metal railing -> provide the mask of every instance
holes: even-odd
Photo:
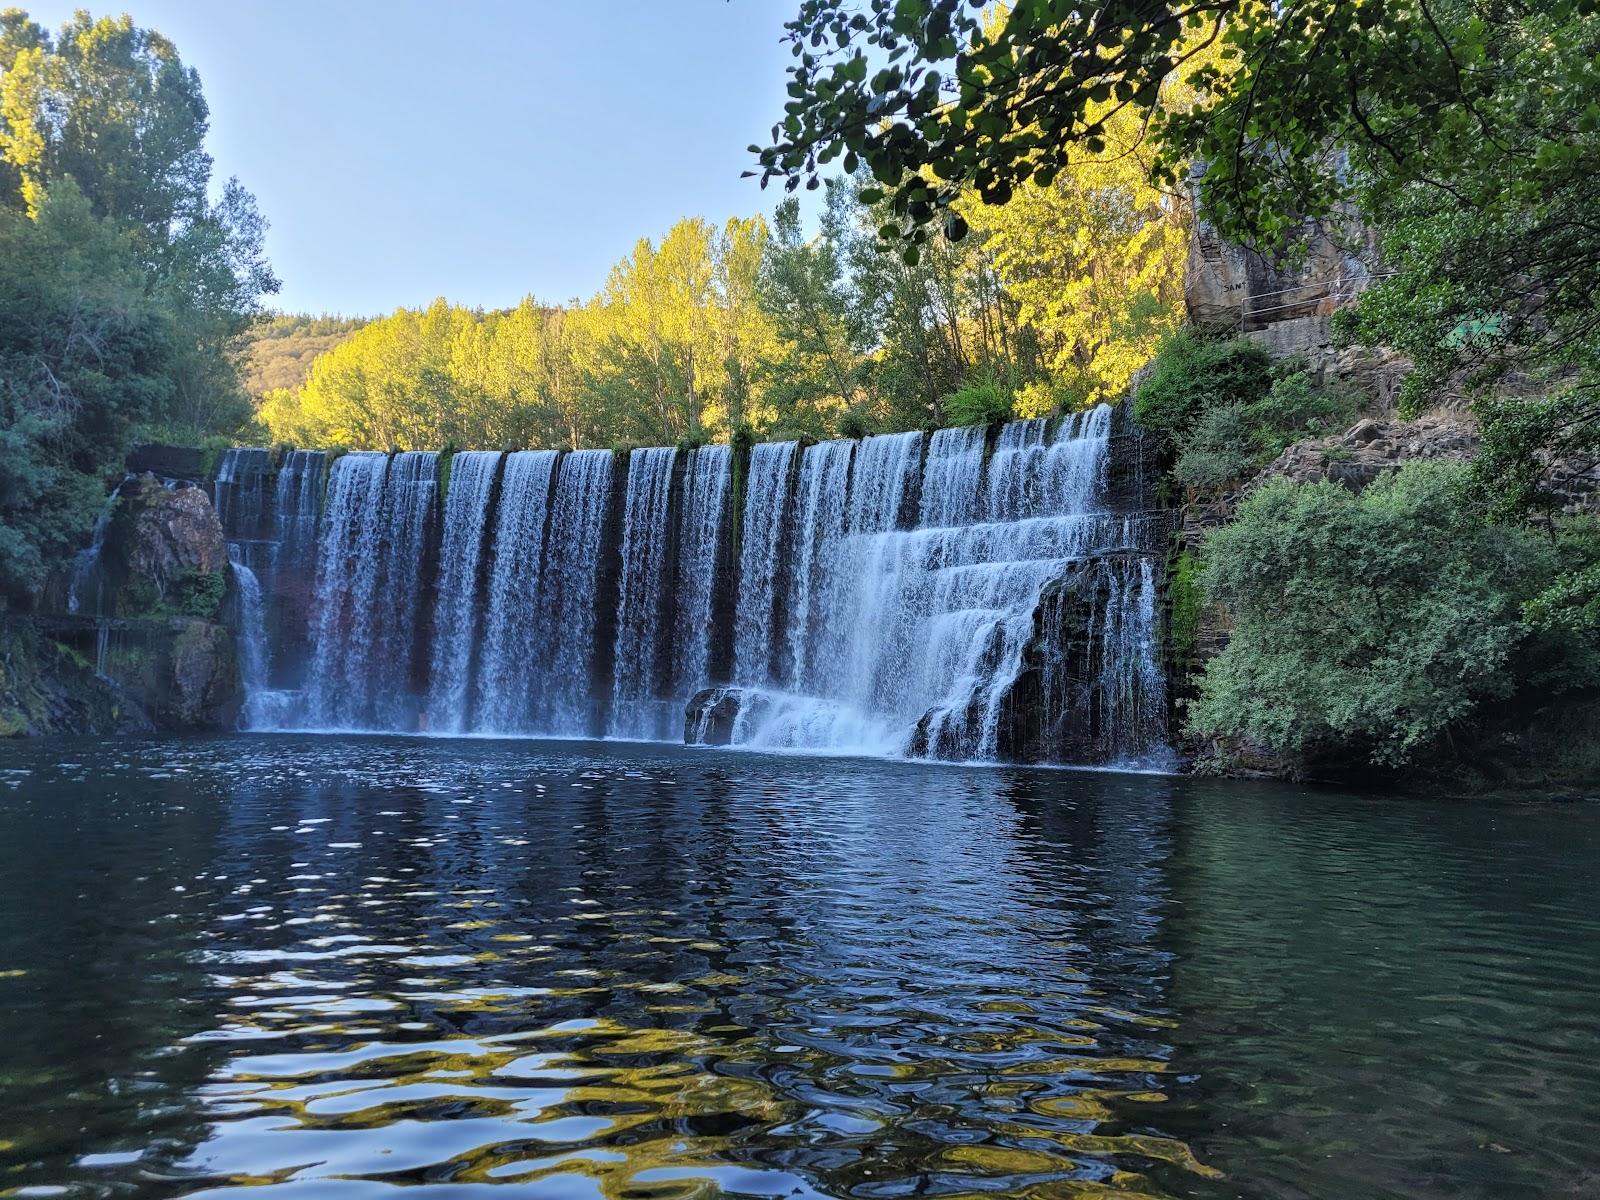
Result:
[[[1337,280],[1300,284],[1244,298],[1240,304],[1240,330],[1262,327],[1276,320],[1270,314],[1291,311],[1331,299],[1335,308],[1353,301],[1357,295],[1373,282],[1393,276],[1394,272],[1375,272],[1356,275],[1343,275]],[[1277,303],[1261,305],[1262,300],[1277,300]],[[1294,299],[1282,299],[1293,295]]]

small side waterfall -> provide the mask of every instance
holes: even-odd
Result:
[[[1142,492],[1144,441],[1124,416],[1105,406],[1066,418],[832,441],[681,450],[469,452],[452,457],[445,503],[438,502],[440,459],[431,453],[348,453],[332,465],[321,519],[302,725],[314,728],[566,737],[677,738],[763,749],[961,759],[1163,765],[1167,704],[1158,640],[1159,570],[1167,529]],[[274,491],[253,486],[254,457],[241,456],[227,474],[232,519],[267,531],[281,564],[306,529],[320,463],[286,458]],[[261,659],[243,663],[249,681],[280,673],[273,587],[238,554],[241,621],[266,630]],[[251,704],[251,721],[294,725]]]
[[[243,562],[237,545],[229,544],[229,555],[238,611],[236,622],[240,672],[245,701],[239,723],[244,730],[272,727],[276,709],[269,690],[269,655],[262,588],[254,571]]]

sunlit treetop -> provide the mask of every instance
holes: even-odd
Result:
[[[969,188],[989,204],[1004,204],[1025,181],[1047,184],[1080,156],[1104,150],[1106,123],[1131,109],[1146,127],[1155,181],[1174,186],[1192,162],[1202,162],[1207,213],[1226,233],[1267,241],[1348,198],[1349,181],[1337,168],[1339,152],[1373,153],[1399,173],[1425,177],[1431,169],[1427,140],[1441,129],[1482,119],[1477,109],[1497,85],[1490,63],[1503,26],[1526,17],[1505,7],[1438,0],[1216,0],[1068,3],[1063,0],[1020,0],[1007,11],[966,0],[804,0],[786,35],[794,57],[784,114],[767,147],[755,147],[762,184],[781,177],[787,188],[810,187],[829,169],[865,167],[888,196],[900,226],[884,229],[914,254],[936,224],[959,238],[966,224],[951,206]],[[1163,84],[1177,73],[1196,97],[1187,109],[1160,105]],[[1595,0],[1559,0],[1541,7],[1555,19],[1593,11]]]

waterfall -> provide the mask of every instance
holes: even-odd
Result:
[[[1037,644],[1036,620],[1046,588],[1084,559],[1130,549],[1138,528],[1105,512],[1104,499],[1112,414],[1105,406],[1063,421],[1013,421],[1002,428],[987,464],[983,430],[939,430],[928,443],[915,529],[896,528],[888,513],[906,511],[907,495],[886,481],[902,448],[862,446],[850,481],[848,534],[837,510],[845,495],[831,444],[812,448],[801,468],[788,635],[794,648],[787,690],[753,695],[732,726],[731,741],[761,747],[975,759],[1009,756],[1020,707],[1013,700],[1027,652]],[[1107,639],[1124,648],[1106,670],[1121,673],[1115,686],[1132,696],[1124,676],[1157,673],[1152,580],[1150,589],[1126,588],[1118,596],[1149,596],[1148,606],[1122,598]],[[1163,723],[1148,706],[1128,715],[1129,732],[1116,740],[1115,754],[1129,753]],[[855,517],[876,507],[877,520]]]
[[[437,487],[438,455],[432,452],[403,452],[392,456],[364,451],[345,455],[333,463],[319,557],[308,711],[313,728],[415,729],[418,705],[412,676],[417,643],[422,576]]]
[[[923,527],[946,527],[965,523],[976,518],[983,463],[984,429],[981,425],[940,429],[931,436],[922,489],[919,525]]]
[[[757,443],[744,458],[727,445],[688,450],[465,452],[452,457],[445,503],[439,504],[437,455],[350,453],[332,463],[320,523],[303,724],[312,728],[568,737],[674,738],[767,749],[935,758],[1161,765],[1165,760],[1166,693],[1158,640],[1159,564],[1167,533],[1141,492],[1143,439],[1107,406],[1068,417],[819,443]],[[228,468],[228,505],[237,522],[261,524],[281,548],[292,544],[316,511],[321,462],[287,456],[268,509],[256,505],[248,455]],[[261,573],[254,599],[240,569],[241,625],[268,630],[260,658],[241,663],[252,682],[284,671],[273,612],[286,602]],[[251,704],[250,722],[292,724]]]
[[[262,588],[254,571],[244,563],[237,544],[229,544],[230,567],[235,585],[237,608],[236,621],[240,675],[245,699],[239,727],[248,730],[270,725],[269,714],[272,707],[268,699],[269,653],[267,642]]]
[[[328,458],[323,451],[292,450],[287,453],[276,477],[272,536],[275,546],[273,561],[274,570],[307,566],[315,553]]]
[[[264,563],[258,547],[265,547],[271,540],[271,509],[267,500],[274,484],[270,452],[261,448],[234,448],[223,451],[212,484],[212,501],[227,540],[240,547],[243,558],[252,569]]]
[[[474,716],[469,727],[500,734],[532,731],[532,696],[544,667],[541,632],[550,618],[540,606],[546,530],[552,484],[558,457],[556,451],[523,451],[510,454],[505,461],[490,564]]]
[[[850,463],[856,444],[845,439],[811,446],[802,453],[797,486],[796,538],[789,592],[787,627],[787,676],[791,691],[804,692],[813,681],[810,669],[818,633],[813,624],[829,614],[820,602],[830,597],[836,581],[841,538],[845,535]]]
[[[541,589],[547,598],[542,608],[551,631],[547,672],[541,683],[541,702],[535,731],[558,736],[584,736],[594,733],[593,677],[600,560],[608,514],[614,456],[609,450],[583,450],[563,454],[558,467],[551,514],[551,529]]]
[[[466,727],[470,674],[473,655],[478,642],[479,596],[479,570],[492,492],[501,458],[499,452],[460,452],[451,458],[434,618],[427,725],[431,730],[461,733]]]
[[[670,730],[676,732],[682,721],[682,703],[710,680],[714,617],[714,594],[727,519],[733,453],[728,445],[706,446],[687,453],[678,518],[676,586],[677,617],[673,643],[672,697],[677,703]]]
[[[785,442],[754,445],[750,456],[743,516],[735,636],[735,679],[742,684],[765,686],[775,673],[774,653],[781,564],[791,495],[789,482],[798,443]]]
[[[659,676],[666,660],[664,609],[670,593],[668,574],[668,542],[671,488],[678,451],[669,447],[632,451],[628,460],[624,515],[610,731],[612,736],[660,739],[682,722],[681,708],[674,712],[668,702],[659,698]]]

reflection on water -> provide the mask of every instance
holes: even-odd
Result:
[[[356,739],[236,738],[113,746],[52,742],[0,747],[0,1188],[122,1196],[253,1190],[321,1200],[418,1186],[415,1196],[619,1197],[1580,1196],[1600,1190],[1600,1153],[1589,1144],[1600,1110],[1600,921],[1593,908],[1600,816],[1592,807],[1446,807],[1134,776],[962,769],[681,752],[658,747]]]

